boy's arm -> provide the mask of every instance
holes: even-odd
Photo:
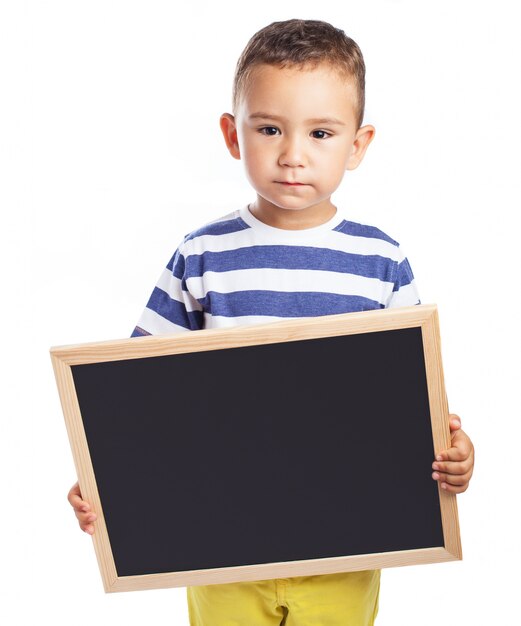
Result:
[[[158,335],[199,329],[203,327],[203,319],[202,306],[189,292],[186,283],[186,262],[180,247],[176,251],[161,275],[133,332],[132,337],[147,335]],[[71,488],[68,494],[68,500],[73,508],[81,529],[85,532],[92,535],[94,531],[94,526],[97,516],[91,509],[91,505],[82,498],[78,481]]]
[[[201,329],[204,323],[203,314],[203,308],[199,301],[189,292],[187,285],[188,276],[185,257],[181,245],[176,251],[163,271],[131,336],[157,335]]]
[[[398,249],[398,259],[394,271],[393,290],[386,304],[386,308],[392,308],[408,306],[412,306],[420,304],[420,299],[416,285],[416,282],[411,267],[408,260],[404,255],[400,247]]]
[[[449,424],[451,432],[451,447],[438,455],[432,465],[433,471],[432,478],[440,483],[442,489],[458,494],[466,491],[473,473],[474,465],[474,447],[469,437],[461,428],[461,419],[456,415],[452,413],[449,417]]]
[[[438,455],[432,465],[433,471],[432,478],[440,483],[442,489],[455,493],[461,493],[467,490],[474,469],[474,447],[469,437],[461,428],[461,419],[456,415],[452,413],[449,417],[449,423],[451,434],[451,447]],[[395,270],[394,284],[393,291],[386,305],[388,308],[395,307],[409,306],[420,304],[420,299],[417,291],[413,272],[407,259],[400,249],[398,261]]]

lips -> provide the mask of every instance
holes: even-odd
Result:
[[[278,182],[280,184],[291,186],[305,186],[305,183],[296,182],[282,181],[275,181]]]

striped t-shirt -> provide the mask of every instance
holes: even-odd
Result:
[[[163,334],[181,331],[262,323],[298,318],[419,304],[419,299],[411,268],[398,243],[377,228],[345,220],[337,214],[327,222],[316,227],[302,230],[288,230],[272,227],[260,221],[245,207],[208,224],[186,236],[163,272],[132,335]]]

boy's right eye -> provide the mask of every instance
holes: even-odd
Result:
[[[272,136],[276,135],[279,131],[276,127],[272,127],[268,126],[267,127],[263,127],[259,129],[259,132],[268,136]]]

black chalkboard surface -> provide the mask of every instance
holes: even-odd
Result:
[[[431,477],[435,446],[422,325],[336,335],[279,339],[274,324],[264,326],[263,342],[252,345],[220,345],[172,354],[141,355],[137,358],[97,359],[70,364],[71,376],[114,569],[111,586],[131,581],[130,587],[166,586],[280,577],[284,563],[294,574],[317,573],[352,569],[348,562],[338,563],[338,557],[351,557],[353,570],[385,566],[385,557],[418,554],[420,563],[461,557],[447,550],[442,509],[443,495]],[[349,315],[328,317],[337,324],[350,322]],[[214,338],[234,331],[199,331],[190,335],[212,333]],[[327,328],[327,318],[315,318],[322,330]],[[282,323],[297,331],[302,321]],[[179,344],[180,336],[170,336],[171,345]],[[416,316],[427,311],[412,307]]]

